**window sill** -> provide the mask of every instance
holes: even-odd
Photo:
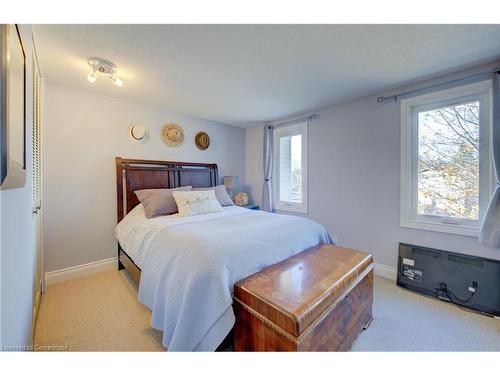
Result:
[[[415,229],[438,232],[442,233],[459,235],[478,238],[479,234],[479,228],[474,226],[460,225],[443,223],[423,221],[417,220],[402,220],[399,226],[406,228]]]
[[[276,211],[285,212],[299,213],[306,214],[308,213],[308,211],[306,207],[296,206],[291,205],[275,204],[275,209]]]

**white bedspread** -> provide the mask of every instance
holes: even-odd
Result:
[[[295,216],[275,214],[236,207],[225,207],[222,212],[181,218],[177,214],[148,220],[144,217],[143,208],[139,205],[117,226],[116,235],[123,249],[131,256],[142,270],[138,299],[152,310],[152,327],[163,331],[163,345],[171,351],[214,351],[234,325],[235,319],[232,308],[232,291],[235,282],[319,243],[330,243],[331,239],[324,227],[308,219]]]

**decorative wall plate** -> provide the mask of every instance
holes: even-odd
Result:
[[[147,135],[147,130],[145,126],[143,124],[139,123],[133,123],[132,125],[131,123],[129,130],[131,138],[136,141],[140,141],[145,139]]]
[[[169,146],[173,147],[177,147],[181,145],[184,141],[184,134],[183,130],[179,125],[170,123],[164,126],[161,130],[161,138],[163,142]]]
[[[203,132],[200,132],[196,134],[195,139],[195,144],[199,150],[205,150],[209,147],[210,143],[210,138],[207,133]]]

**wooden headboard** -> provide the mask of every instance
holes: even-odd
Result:
[[[139,202],[134,191],[145,189],[172,188],[189,185],[196,187],[209,187],[217,185],[218,179],[218,173],[217,164],[192,163],[167,161],[160,161],[133,159],[125,159],[120,157],[116,157],[117,195],[117,222],[121,221],[125,215],[129,213]]]

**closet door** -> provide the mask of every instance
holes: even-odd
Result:
[[[43,289],[43,266],[41,218],[42,218],[42,180],[41,145],[41,77],[38,62],[34,53],[33,62],[33,105],[32,109],[33,113],[32,133],[32,157],[33,163],[32,184],[33,224],[35,264],[34,269],[33,310],[33,330],[35,325]]]

